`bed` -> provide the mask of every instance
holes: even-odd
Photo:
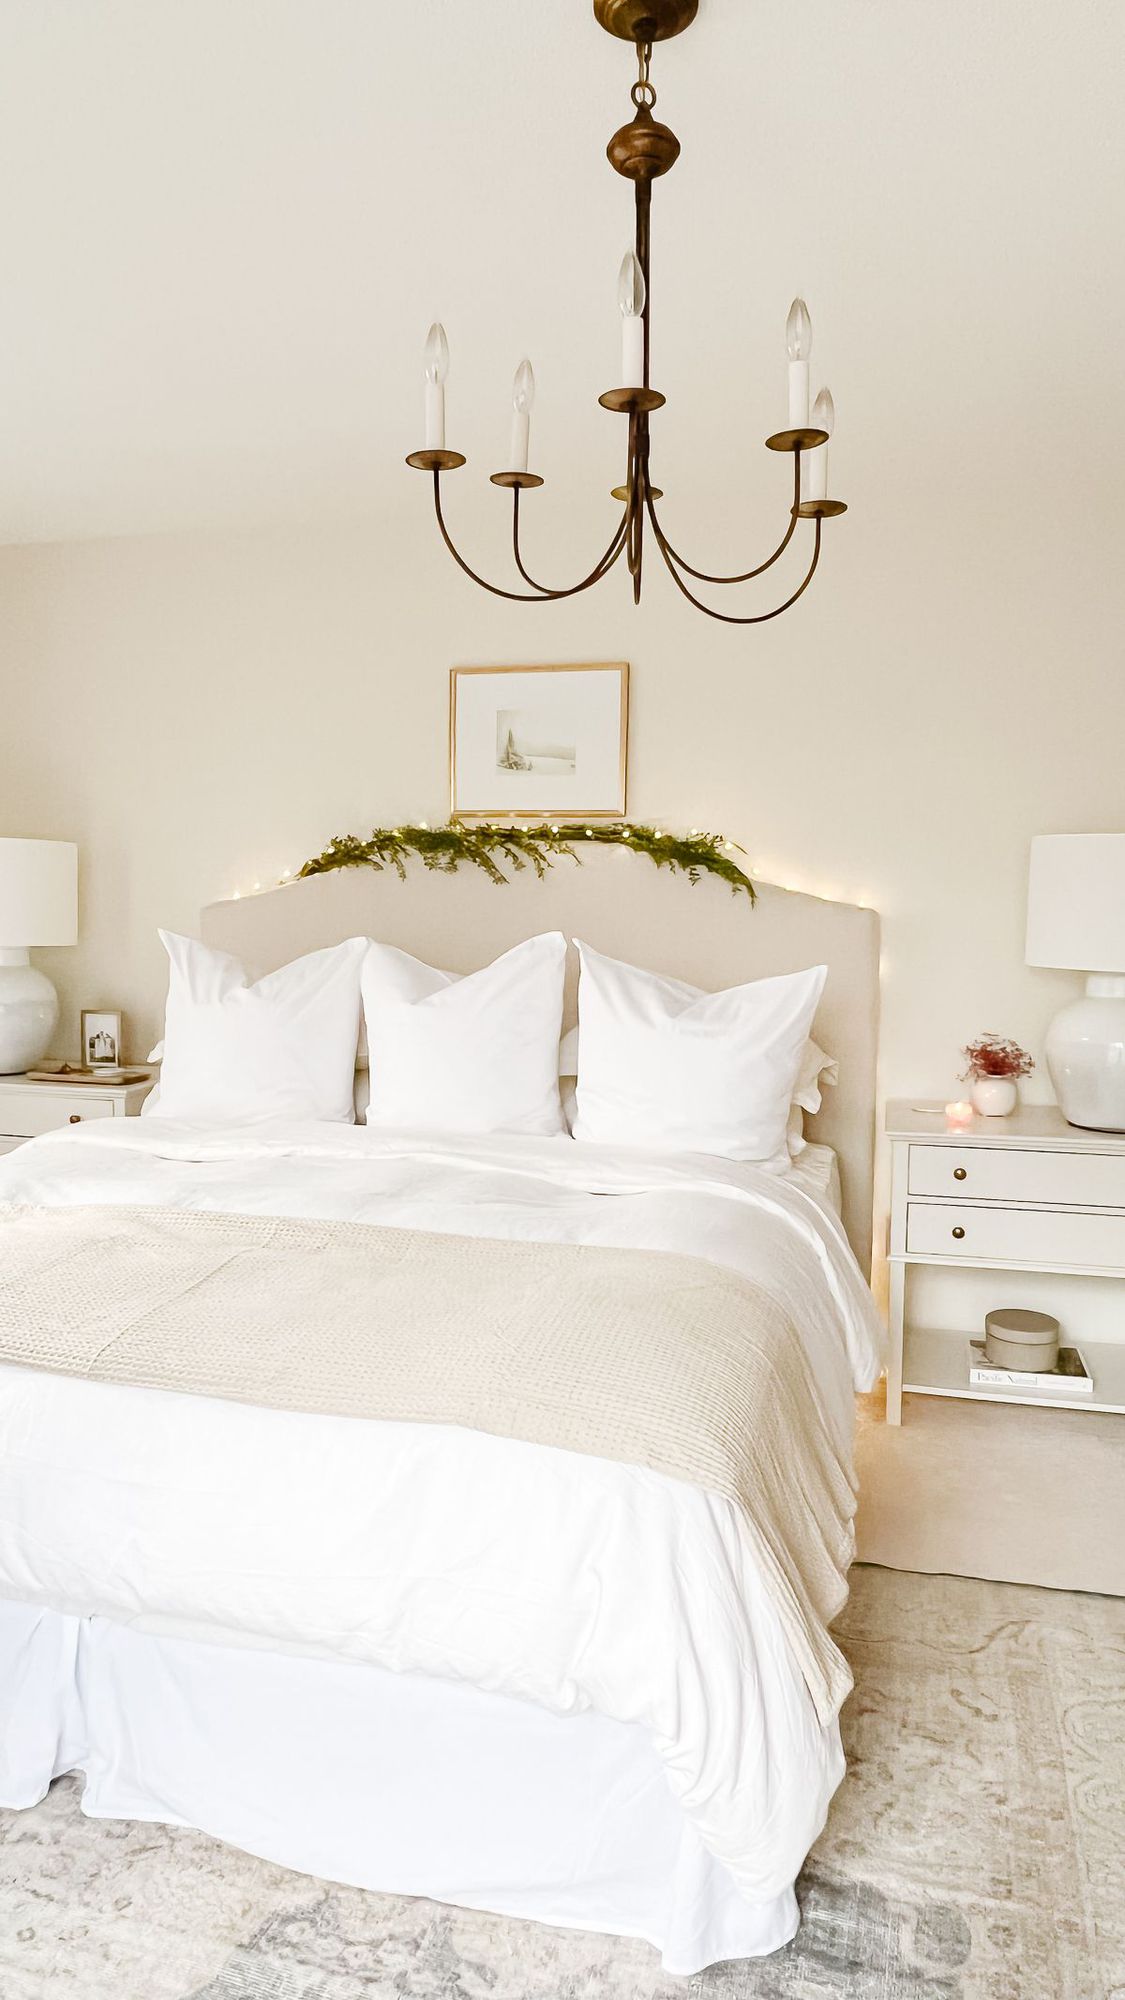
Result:
[[[777,1949],[798,1925],[794,1880],[844,1770],[837,1716],[847,1678],[827,1639],[804,1658],[799,1613],[764,1577],[787,1561],[784,1530],[764,1557],[728,1496],[643,1463],[466,1425],[283,1407],[9,1363],[0,1373],[0,1805],[34,1804],[58,1773],[82,1770],[87,1813],[187,1825],[308,1873],[564,1925],[646,1937],[674,1973]],[[791,1175],[553,1139],[440,1139],[346,1127],[188,1130],[161,1116],[37,1140],[0,1164],[0,1203],[50,1225],[57,1243],[100,1216],[110,1242],[185,1213],[243,1233],[326,1229],[373,1237],[369,1226],[524,1255],[690,1260],[692,1268],[755,1287],[784,1325],[807,1395],[816,1464],[839,1486],[848,1464],[853,1392],[878,1370],[878,1329],[860,1273],[869,1255],[878,929],[872,913],[766,888],[754,912],[608,851],[543,883],[329,876],[204,912],[203,936],[261,972],[358,932],[466,971],[546,924],[710,989],[823,961],[829,969],[816,1036],[840,1060],[840,1079]],[[850,1494],[834,1492],[839,1538],[811,1626],[821,1633],[848,1556]]]

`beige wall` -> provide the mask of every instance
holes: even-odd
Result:
[[[0,551],[0,651],[3,679],[0,832],[75,838],[82,855],[82,936],[77,950],[41,954],[65,999],[59,1053],[74,1053],[80,1005],[122,1006],[135,1056],[158,1034],[164,976],[156,925],[192,929],[201,903],[296,866],[335,832],[444,811],[448,664],[628,657],[633,671],[630,809],[635,816],[719,828],[743,842],[764,878],[875,904],[885,923],[883,1082],[888,1093],[953,1091],[960,1043],[978,1029],[1010,1032],[1039,1054],[1045,1022],[1077,982],[1021,963],[1026,847],[1034,831],[1120,828],[1125,822],[1125,699],[1113,510],[1085,504],[1080,462],[1046,423],[1035,450],[1053,461],[1055,477],[1032,495],[1019,477],[1004,508],[994,487],[925,493],[907,510],[887,480],[871,478],[829,540],[819,587],[788,616],[754,634],[732,634],[683,609],[655,569],[637,613],[619,576],[574,605],[529,609],[501,607],[449,572],[408,473],[400,516],[265,533],[95,542]],[[716,892],[715,923],[733,919]]]

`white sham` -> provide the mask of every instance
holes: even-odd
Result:
[[[839,1064],[811,1039],[805,1043],[789,1113],[787,1132],[788,1147],[792,1157],[798,1157],[805,1149],[804,1116],[818,1113],[822,1104],[822,1085],[837,1086],[839,1074]]]
[[[788,1166],[787,1124],[805,1047],[828,972],[825,965],[712,993],[607,957],[576,940],[581,966],[579,993],[580,1048],[574,1137],[580,1141],[712,1154],[782,1169]]]
[[[161,1117],[240,1123],[280,1117],[346,1123],[354,1122],[353,1088],[360,1015],[360,969],[369,941],[359,937],[302,957],[253,983],[237,958],[163,929],[158,933],[169,957],[170,973],[158,1106]],[[152,1097],[143,1109],[158,1108]]]
[[[427,1132],[556,1134],[564,1131],[558,1076],[566,944],[563,934],[554,931],[524,941],[481,970],[464,976],[436,969],[392,946],[371,944],[361,975],[370,1067],[370,1099],[365,1120],[369,1126]]]

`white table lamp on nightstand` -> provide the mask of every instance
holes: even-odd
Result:
[[[40,1062],[47,1051],[58,1017],[58,1000],[51,981],[29,962],[29,947],[73,945],[77,938],[77,847],[68,842],[0,837],[0,1075],[20,1073]]]
[[[1025,960],[1032,965],[1086,971],[1086,997],[1063,1009],[1051,1023],[1045,1044],[1049,1071],[1064,1117],[1076,1127],[1117,1132],[1125,1131],[1125,833],[1040,836],[1032,839]]]

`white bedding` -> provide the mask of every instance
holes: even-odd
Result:
[[[792,1184],[813,1196],[829,1208],[835,1217],[840,1218],[842,1209],[842,1195],[838,1158],[833,1148],[810,1141],[806,1141],[800,1154],[792,1160],[788,1176]]]
[[[767,1902],[791,1887],[841,1774],[837,1731],[819,1727],[729,1503],[651,1471],[467,1431],[300,1415],[9,1369],[0,1370],[0,1596],[188,1638],[346,1659],[468,1683],[566,1715],[590,1709],[647,1730],[682,1809],[750,1902]],[[350,1127],[189,1128],[158,1117],[49,1135],[0,1161],[0,1200],[56,1205],[107,1202],[358,1219],[460,1233],[682,1250],[742,1272],[782,1297],[815,1370],[826,1422],[847,1451],[854,1389],[871,1386],[880,1365],[880,1326],[838,1223],[806,1173],[783,1178],[699,1156],[661,1159],[559,1139],[426,1140]]]

